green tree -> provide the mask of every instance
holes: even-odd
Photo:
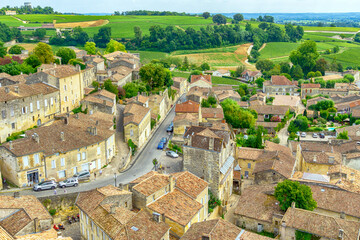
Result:
[[[89,39],[89,37],[87,33],[79,26],[73,29],[73,39],[79,44],[84,45]]]
[[[273,62],[270,60],[265,59],[263,60],[258,60],[256,63],[256,68],[261,71],[269,71],[275,66]]]
[[[264,81],[265,83],[265,79],[263,78],[259,78],[255,80],[256,85],[257,83],[258,88],[262,88],[263,86]]]
[[[40,39],[44,39],[44,38],[46,35],[46,29],[42,28],[37,28],[39,29],[36,29],[33,35],[36,37],[38,37]]]
[[[24,47],[17,45],[12,46],[9,50],[9,53],[12,54],[21,54],[22,50],[25,50],[25,48],[22,48]]]
[[[7,52],[7,48],[5,46],[4,48],[4,43],[2,42],[0,42],[0,56],[2,59],[5,55],[6,57]]]
[[[354,82],[355,79],[353,75],[349,74],[346,74],[344,77],[344,79],[348,80],[350,83]]]
[[[360,33],[357,33],[354,38],[355,43],[356,42],[360,42]]]
[[[230,124],[235,128],[249,128],[255,125],[255,119],[256,111],[255,113],[249,110],[241,108],[237,103],[237,102],[231,99],[225,99],[221,104],[222,107],[224,111],[224,115],[227,122]]]
[[[237,23],[244,20],[244,18],[242,14],[238,13],[234,15],[233,18],[235,21]]]
[[[36,56],[38,55],[32,54],[27,58],[25,59],[25,63],[33,68],[35,68],[39,67],[42,63],[38,57]]]
[[[340,133],[339,133],[337,137],[337,139],[340,139],[349,140],[348,133],[348,131],[344,131]]]
[[[93,42],[86,42],[85,47],[86,52],[87,50],[87,54],[91,55],[95,55],[97,52],[96,44]]]
[[[140,45],[143,38],[142,36],[142,32],[140,27],[139,26],[135,26],[134,28],[134,32],[137,45]]]
[[[186,70],[190,69],[189,68],[189,61],[186,55],[185,58],[184,57],[182,68]]]
[[[333,49],[333,53],[338,53],[340,50],[339,46],[334,46]]]
[[[164,86],[165,80],[168,75],[168,74],[165,68],[160,64],[156,64],[150,63],[140,68],[139,74],[140,76],[142,81],[148,84],[151,88],[160,87]]]
[[[98,47],[102,48],[106,48],[106,45],[110,42],[111,38],[111,27],[101,27],[98,32],[98,33],[94,35],[94,41]]]
[[[256,132],[256,148],[260,148],[258,149],[262,148],[262,132],[260,128],[258,128]]]
[[[236,68],[235,75],[236,77],[240,77],[242,74],[246,69],[244,65],[240,65]]]
[[[210,67],[208,63],[202,63],[200,67],[201,70],[203,71],[210,70]]]
[[[41,43],[38,43],[34,50],[34,54],[38,57],[41,62],[45,64],[51,63],[54,61],[54,57],[53,52],[51,46],[45,43],[39,42]]]
[[[295,65],[299,65],[306,76],[308,72],[309,72],[316,68],[316,61],[319,56],[319,54],[317,51],[317,47],[315,42],[310,40],[307,40],[299,46],[297,50],[291,52],[289,58],[291,62]]]
[[[104,89],[115,94],[118,100],[118,89],[116,85],[112,84],[111,80],[109,79],[105,81],[103,87],[104,85]]]
[[[302,69],[300,65],[293,65],[290,72],[292,78],[294,78],[296,80],[302,79],[304,76],[303,70]]]
[[[227,21],[225,16],[221,14],[217,14],[212,17],[213,22],[219,25],[222,24],[226,24]]]
[[[326,71],[328,67],[328,63],[327,62],[324,58],[321,58],[317,60],[316,63],[315,69],[321,73],[321,76],[325,75],[325,71]]]
[[[76,54],[74,50],[66,47],[62,47],[57,51],[56,56],[61,57],[61,63],[64,64],[68,64],[71,59],[76,59]]]
[[[312,194],[311,188],[308,186],[295,181],[287,180],[278,183],[275,188],[275,192],[274,194],[277,200],[279,201],[281,210],[285,211],[291,206],[292,202],[295,202],[295,207],[311,211],[315,209],[317,205],[316,201],[313,199]]]
[[[126,52],[125,47],[123,44],[115,40],[111,39],[109,43],[106,46],[105,53],[111,53],[117,51]]]
[[[205,18],[203,19],[208,19],[210,17],[210,13],[209,12],[205,12],[201,15]]]

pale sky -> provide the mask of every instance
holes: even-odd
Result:
[[[65,12],[88,13],[112,13],[115,11],[140,10],[155,10],[162,11],[166,10],[173,11],[194,13],[208,11],[214,13],[232,13],[236,12],[245,13],[295,13],[318,12],[360,12],[360,7],[359,0],[245,0],[169,0],[35,0],[31,1],[33,6],[52,6],[56,11]],[[0,8],[7,5],[14,6],[19,6],[24,4],[25,0],[0,0]]]

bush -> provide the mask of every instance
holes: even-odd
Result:
[[[56,213],[56,209],[50,209],[49,212],[51,216],[54,216]]]
[[[137,144],[136,146],[130,138],[128,141],[128,147],[131,148],[132,151],[132,155],[136,155],[135,154],[137,148]]]
[[[208,209],[210,214],[216,206],[221,206],[221,200],[217,199],[212,193],[209,189],[209,194]]]
[[[270,121],[273,122],[281,122],[281,120],[279,116],[274,116],[272,117],[271,117]]]
[[[156,124],[156,120],[152,119],[151,120],[151,129],[153,129]]]

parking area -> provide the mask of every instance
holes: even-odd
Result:
[[[330,140],[328,139],[332,139],[336,137],[333,136],[325,136],[325,138],[320,138],[318,133],[316,138],[313,137],[311,132],[308,133],[307,133],[305,137],[300,137],[300,140],[303,141],[322,141],[326,142]]]
[[[159,161],[159,165],[163,167],[165,167],[164,168],[165,173],[171,173],[178,172],[182,171],[183,167],[183,159],[181,155],[179,157],[175,158],[170,157],[166,155],[166,150],[162,151]],[[160,151],[159,149],[158,151]]]

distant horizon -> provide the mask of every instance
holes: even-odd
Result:
[[[68,0],[57,1],[49,0],[31,0],[32,6],[51,6],[55,11],[62,12],[83,14],[88,13],[101,14],[109,14],[115,11],[123,12],[124,11],[141,10],[146,9],[150,11],[167,11],[193,13],[207,12],[216,13],[243,13],[247,14],[268,13],[278,13],[297,14],[306,13],[308,14],[323,13],[333,14],[338,13],[356,13],[360,12],[360,5],[357,0],[347,0],[345,5],[342,0],[263,0],[254,0],[250,1],[238,0],[200,0],[196,1],[190,0],[175,1],[167,0],[104,0],[100,1],[96,0],[76,0],[78,1]],[[26,0],[1,0],[1,7],[8,6],[22,6]]]

